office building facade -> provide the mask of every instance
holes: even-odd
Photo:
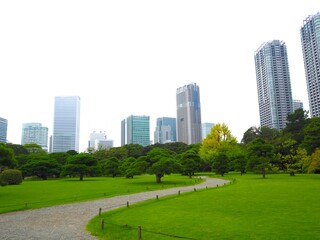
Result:
[[[260,120],[261,126],[265,126],[279,130],[283,129],[286,125],[288,113],[289,114],[293,112],[292,96],[289,69],[286,46],[284,42],[278,40],[274,40],[263,44],[255,53],[254,60],[255,58],[256,78],[258,96]]]
[[[215,124],[213,123],[202,123],[202,139],[204,139],[208,136],[207,135],[211,133],[211,129],[213,128]]]
[[[0,117],[0,142],[5,143],[7,142],[7,132],[8,124],[8,120]]]
[[[293,99],[293,111],[297,110],[298,109],[303,109],[303,102],[302,102],[299,100],[297,100]]]
[[[105,149],[109,149],[113,147],[113,140],[107,139],[107,135],[106,135],[105,131],[93,131],[90,135],[90,139],[88,144],[88,148],[91,150],[98,150]]]
[[[310,117],[320,117],[320,13],[308,17],[303,21],[303,25],[300,30],[301,39],[303,56],[304,62],[305,72],[309,103],[310,113]]]
[[[143,146],[147,146],[150,145],[150,117],[148,116],[142,116],[132,115],[121,121],[121,146],[125,145],[126,144],[138,144]]]
[[[162,118],[157,118],[156,123],[156,128],[154,134],[154,143],[158,143],[162,144],[170,142],[176,142],[176,118],[164,117],[160,117]]]
[[[189,144],[201,143],[202,139],[201,124],[201,117],[200,94],[199,85],[192,83],[176,89],[176,99],[177,119],[176,117],[177,125],[177,142],[183,142]]]
[[[22,129],[22,134],[21,143],[22,145],[26,144],[30,144],[34,143],[37,144],[42,147],[43,150],[48,151],[48,129],[47,127],[43,127],[41,123],[24,123]]]
[[[80,119],[80,96],[55,96],[54,117],[53,135],[52,144],[52,152],[66,152],[70,150],[74,150],[79,152],[79,141]]]

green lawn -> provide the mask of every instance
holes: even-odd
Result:
[[[24,180],[21,185],[13,185],[2,187],[0,187],[0,213],[12,211],[23,210],[33,208],[38,208],[67,203],[71,203],[108,197],[145,191],[149,191],[154,190],[179,186],[184,186],[192,184],[199,183],[200,179],[190,179],[187,177],[173,174],[164,176],[161,184],[156,184],[154,175],[135,176],[133,179],[127,179],[123,177],[119,177],[115,178],[107,177],[84,178],[84,181],[79,181],[79,178],[58,179],[46,180]]]
[[[227,174],[226,178],[236,178],[235,183],[218,188],[186,193],[179,196],[174,196],[153,200],[104,213],[101,217],[97,217],[91,220],[87,227],[89,231],[103,239],[137,239],[139,224],[142,228],[142,236],[144,240],[152,239],[171,239],[164,235],[183,237],[187,239],[269,239],[320,239],[320,175],[297,175],[293,177],[286,175],[267,175],[267,179],[262,179],[260,175],[247,174],[243,176]],[[104,229],[101,231],[101,221],[103,217],[105,224]]]

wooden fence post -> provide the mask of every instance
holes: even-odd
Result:
[[[103,231],[104,227],[104,219],[102,219],[101,222],[101,228]]]
[[[141,240],[142,238],[142,230],[140,224],[138,227],[138,240]]]
[[[101,208],[99,208],[99,216],[101,216]]]
[[[129,201],[127,201],[127,207],[129,207]]]

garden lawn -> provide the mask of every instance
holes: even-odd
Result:
[[[262,179],[260,175],[247,174],[242,176],[227,174],[226,178],[237,180],[233,183],[222,187],[183,194],[179,196],[172,196],[133,205],[128,208],[123,208],[107,212],[91,220],[86,228],[94,235],[98,235],[100,239],[137,239],[139,224],[142,229],[142,239],[171,239],[167,236],[174,236],[187,239],[267,239],[320,239],[320,175],[297,175],[293,177],[286,175],[267,175],[267,179]],[[101,222],[103,218],[105,222],[104,229],[101,231]]]
[[[150,175],[136,176],[132,179],[127,179],[123,177],[118,177],[114,178],[108,177],[85,177],[83,181],[79,181],[79,178],[56,179],[48,180],[24,180],[22,184],[18,185],[9,185],[4,187],[0,187],[0,213],[51,206],[61,204],[78,202],[133,193],[148,191],[195,184],[201,181],[198,179],[189,179],[188,177],[175,174],[167,175],[162,178],[162,183],[158,184],[155,181],[155,175]]]

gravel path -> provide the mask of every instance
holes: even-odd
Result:
[[[33,239],[50,240],[70,240],[74,239],[79,240],[85,240],[96,239],[87,232],[86,233],[85,227],[89,220],[99,214],[99,208],[102,208],[102,212],[124,206],[129,202],[129,204],[133,204],[139,202],[158,197],[176,194],[180,191],[181,193],[190,191],[194,191],[194,189],[210,188],[220,186],[228,183],[228,181],[219,179],[207,178],[205,182],[193,186],[179,187],[168,189],[145,192],[114,197],[91,201],[72,204],[68,204],[38,209],[0,214],[0,239],[5,240],[29,240]]]

